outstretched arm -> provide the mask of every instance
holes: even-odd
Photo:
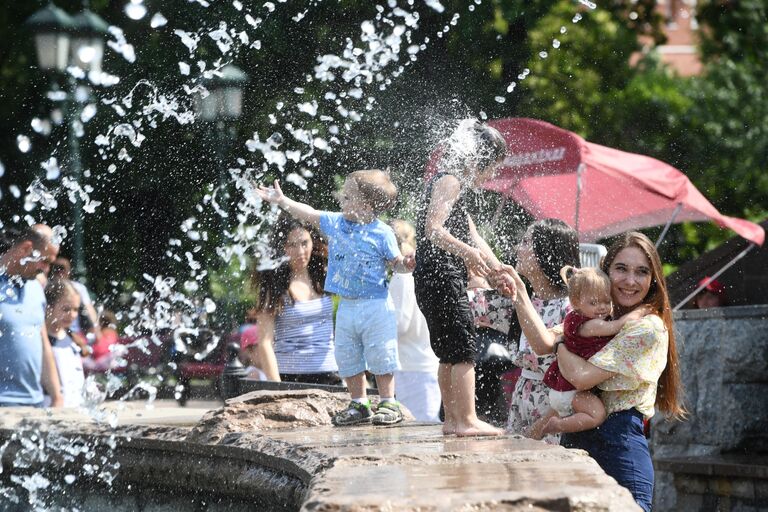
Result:
[[[427,211],[425,226],[425,236],[431,243],[444,250],[463,259],[468,269],[477,274],[483,276],[487,275],[490,269],[486,261],[486,257],[482,250],[467,244],[454,237],[445,226],[455,204],[461,193],[461,185],[456,177],[449,175],[441,178],[434,184]]]
[[[314,227],[318,228],[320,221],[320,212],[309,205],[291,199],[284,195],[280,187],[278,180],[275,180],[273,187],[267,187],[259,185],[256,191],[262,200],[275,204],[292,216],[297,219],[308,223]]]
[[[489,245],[482,237],[479,233],[473,220],[471,217],[468,217],[470,234],[475,246],[483,253],[488,263],[493,269],[497,269],[501,267],[501,263],[498,259]]]
[[[497,282],[502,282],[502,292],[510,296],[509,289],[515,297],[515,308],[521,328],[534,352],[540,356],[551,353],[553,345],[558,337],[556,333],[548,329],[534,307],[526,290],[524,283],[513,267],[508,265],[503,265],[497,276]],[[504,281],[511,281],[510,286],[505,288],[503,285]]]

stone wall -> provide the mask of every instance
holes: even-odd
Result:
[[[676,312],[675,323],[682,379],[685,392],[685,402],[691,416],[685,422],[671,422],[657,416],[652,425],[651,449],[657,467],[656,510],[676,510],[685,499],[678,499],[676,486],[690,480],[690,472],[675,479],[672,470],[695,465],[698,458],[711,466],[714,457],[740,457],[749,466],[752,459],[768,453],[768,322],[768,305],[704,309]],[[686,457],[688,464],[681,466],[678,461]],[[675,459],[679,464],[668,464]]]

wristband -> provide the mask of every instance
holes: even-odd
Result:
[[[556,357],[559,346],[565,343],[563,340],[557,340],[553,346],[553,353]]]

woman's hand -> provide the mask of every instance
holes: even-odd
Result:
[[[267,187],[260,185],[255,189],[257,193],[261,199],[273,204],[280,206],[286,197],[283,193],[279,184],[279,180],[275,180],[273,187]]]
[[[494,279],[495,283],[494,286],[504,295],[516,300],[522,299],[522,294],[525,293],[526,288],[524,283],[512,265],[503,265],[496,271],[496,275]]]
[[[469,247],[464,253],[462,258],[469,272],[484,277],[488,276],[491,270],[486,261],[483,253],[479,248]]]
[[[513,277],[508,274],[502,267],[493,270],[491,274],[488,277],[489,283],[500,293],[504,296],[509,298],[515,300],[518,287]]]

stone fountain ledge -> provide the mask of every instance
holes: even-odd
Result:
[[[348,396],[316,390],[293,391],[256,391],[230,400],[225,407],[213,410],[165,409],[122,411],[118,428],[95,424],[89,418],[65,411],[52,414],[9,408],[0,420],[0,445],[15,432],[38,430],[49,437],[53,431],[68,436],[80,436],[106,450],[107,440],[114,435],[114,458],[122,464],[111,494],[160,494],[186,497],[189,509],[228,510],[289,510],[324,511],[410,510],[415,511],[476,510],[639,511],[629,492],[608,477],[586,453],[512,436],[496,438],[462,438],[442,436],[439,425],[408,421],[392,427],[367,426],[336,428],[329,425],[332,413],[347,404]],[[105,493],[99,498],[85,490],[81,510],[104,508],[120,511]],[[64,475],[74,469],[51,463],[42,470]],[[10,448],[2,459],[7,475],[14,456]],[[165,503],[178,511],[184,502]],[[79,479],[78,486],[88,485]]]

